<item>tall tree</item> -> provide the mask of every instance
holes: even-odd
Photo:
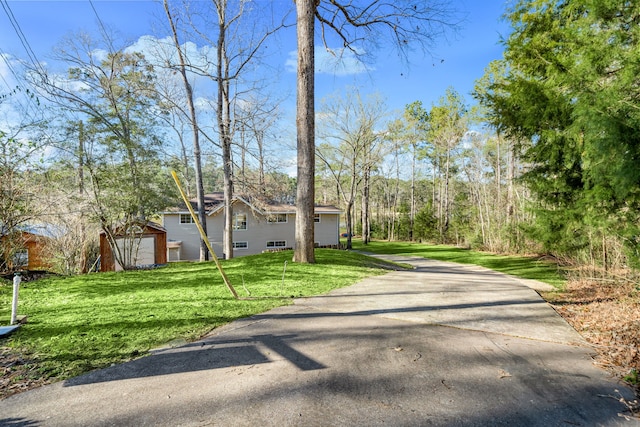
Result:
[[[205,235],[207,234],[207,226],[204,195],[204,188],[202,174],[202,166],[200,142],[200,127],[199,129],[194,99],[193,88],[189,80],[187,72],[187,61],[179,40],[177,25],[170,8],[168,0],[164,0],[163,3],[165,12],[171,31],[173,41],[178,60],[177,67],[183,82],[185,95],[188,111],[188,117],[191,127],[192,134],[196,195],[198,216]],[[201,239],[200,248],[200,261],[208,260],[208,251],[206,242]]]
[[[461,144],[463,136],[467,130],[465,115],[466,108],[459,94],[453,88],[448,88],[445,95],[439,99],[438,103],[432,106],[429,115],[429,127],[428,136],[430,141],[434,144],[438,158],[440,173],[442,177],[440,194],[439,223],[439,228],[441,239],[446,239],[451,219],[451,205],[452,201],[451,192],[455,150]]]
[[[256,72],[267,40],[282,27],[286,26],[287,15],[280,21],[275,23],[264,17],[272,13],[268,10],[271,3],[257,3],[246,0],[231,2],[227,0],[211,0],[213,23],[205,19],[206,31],[196,16],[191,16],[191,26],[207,44],[216,47],[215,68],[198,70],[215,82],[217,87],[216,110],[216,121],[219,143],[222,153],[222,162],[224,181],[223,189],[224,195],[224,224],[223,251],[227,259],[233,258],[233,231],[234,223],[232,201],[234,190],[234,174],[233,151],[234,133],[236,129],[235,116],[236,103],[241,102],[241,95],[247,91],[256,91],[258,88],[247,83],[247,79],[242,80],[251,72]],[[211,24],[215,29],[211,38],[208,29]]]
[[[165,189],[156,185],[155,175],[159,166],[158,155],[159,140],[155,133],[153,112],[157,102],[154,84],[155,75],[153,67],[147,62],[142,54],[114,48],[114,40],[106,36],[101,45],[85,34],[79,34],[59,46],[56,51],[56,59],[69,67],[66,77],[50,72],[39,66],[30,71],[31,82],[39,89],[39,95],[64,110],[68,111],[87,119],[82,134],[91,136],[92,146],[83,148],[84,164],[89,173],[92,185],[88,192],[93,198],[92,209],[110,243],[117,262],[124,267],[130,265],[139,240],[139,234],[133,232],[126,235],[123,248],[117,245],[116,236],[118,230],[134,230],[133,224],[145,220],[160,209],[164,203]]]
[[[314,38],[315,34],[314,15],[325,30],[331,30],[340,39],[342,49],[347,49],[356,54],[374,46],[380,40],[388,40],[405,59],[413,45],[428,51],[443,32],[454,25],[448,21],[453,13],[448,3],[439,1],[416,2],[411,0],[401,0],[390,2],[383,0],[366,0],[351,2],[336,0],[296,0],[297,15],[298,65],[297,115],[296,124],[297,129],[298,167],[296,231],[296,246],[293,261],[309,263],[315,262],[314,247],[314,231],[313,227],[315,166],[314,113]]]
[[[314,78],[315,68],[315,45],[314,41],[315,33],[315,19],[317,4],[316,0],[296,0],[297,22],[297,91],[296,114],[297,149],[297,180],[296,205],[297,209],[295,227],[295,249],[293,261],[304,263],[315,263],[314,242],[315,166],[315,82]]]
[[[318,147],[317,154],[333,177],[345,206],[347,234],[347,248],[351,250],[352,244],[354,205],[360,184],[370,178],[370,172],[380,160],[380,150],[382,138],[377,135],[377,130],[383,126],[382,120],[387,113],[384,102],[378,95],[373,95],[363,100],[358,92],[349,90],[344,97],[340,96],[335,96],[326,100],[323,105],[321,128],[318,135],[326,142]],[[363,231],[368,219],[364,218]],[[368,199],[364,204],[367,210]],[[369,196],[364,194],[363,199]]]
[[[416,180],[416,163],[422,147],[426,142],[429,123],[429,117],[428,113],[419,100],[405,106],[404,117],[406,124],[405,136],[411,153],[411,182],[410,207],[409,240],[414,240],[414,235],[413,231],[416,212],[416,196],[415,192]]]
[[[548,250],[572,252],[592,245],[589,236],[594,229],[600,234],[615,234],[626,241],[630,257],[637,258],[640,253],[639,225],[640,197],[640,173],[636,165],[640,156],[640,114],[637,109],[638,89],[637,76],[640,71],[636,49],[640,39],[639,19],[640,6],[634,2],[606,2],[591,0],[571,0],[563,1],[538,0],[517,2],[508,14],[514,30],[506,42],[505,61],[505,78],[494,81],[482,100],[493,112],[502,130],[517,141],[527,141],[523,158],[531,165],[524,178],[538,199],[534,235],[543,242]]]

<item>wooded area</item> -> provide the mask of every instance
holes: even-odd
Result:
[[[279,99],[268,92],[272,73],[265,71],[266,40],[300,20],[303,12],[313,17],[306,31],[313,31],[314,22],[343,40],[345,48],[359,54],[358,46],[372,35],[386,38],[407,55],[411,50],[399,38],[427,49],[452,22],[433,18],[453,13],[437,2],[422,10],[410,8],[410,2],[397,2],[392,6],[373,1],[347,7],[337,1],[298,1],[286,16],[273,16],[269,6],[248,8],[244,2],[195,2],[189,9],[165,0],[167,39],[147,39],[155,55],[135,51],[102,26],[99,38],[81,33],[60,42],[54,58],[67,69],[64,75],[47,70],[44,64],[23,61],[24,79],[16,90],[2,95],[0,102],[18,112],[21,120],[4,123],[0,133],[0,221],[3,238],[2,269],[12,269],[13,254],[21,248],[17,232],[29,223],[50,224],[63,231],[51,249],[53,269],[67,274],[87,271],[95,254],[98,229],[114,242],[113,229],[126,230],[142,218],[149,219],[178,200],[168,172],[178,170],[191,197],[197,197],[203,215],[203,193],[223,190],[228,200],[227,218],[231,219],[231,195],[237,191],[272,200],[300,203],[298,219],[313,202],[340,206],[344,211],[344,227],[349,247],[352,238],[442,242],[503,253],[541,253],[588,270],[588,275],[631,274],[640,259],[640,191],[637,56],[639,5],[589,1],[519,1],[506,13],[514,31],[505,41],[505,59],[490,64],[476,83],[473,105],[451,87],[432,105],[408,98],[404,112],[389,111],[381,94],[365,94],[352,87],[318,102],[318,110],[298,117],[297,138],[283,125]],[[296,146],[299,157],[297,178],[287,174],[280,151]],[[313,104],[313,83],[308,82],[298,90],[298,109]],[[213,95],[208,98],[193,83],[200,78],[216,83]],[[232,258],[232,226],[227,224],[225,257]],[[309,217],[301,227],[299,245],[309,241]],[[196,54],[187,39],[212,48]],[[301,262],[313,262],[312,253],[295,254]],[[127,253],[114,255],[127,265]],[[404,24],[389,28],[386,24],[394,20]]]

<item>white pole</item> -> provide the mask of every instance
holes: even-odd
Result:
[[[18,294],[19,286],[21,281],[21,277],[19,273],[16,273],[13,280],[13,294],[12,307],[11,320],[10,324],[13,325],[17,323],[17,314],[18,298]]]

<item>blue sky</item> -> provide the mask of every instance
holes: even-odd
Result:
[[[343,90],[348,86],[358,86],[362,94],[377,92],[382,93],[390,109],[401,109],[407,104],[420,99],[427,108],[439,99],[450,85],[472,103],[469,93],[473,88],[474,81],[482,76],[484,69],[491,60],[502,58],[502,47],[499,42],[501,36],[506,36],[509,27],[499,19],[505,10],[505,0],[478,1],[474,0],[453,0],[454,4],[465,15],[458,35],[449,34],[448,40],[441,39],[431,57],[424,58],[420,55],[414,55],[410,67],[401,64],[396,54],[386,51],[374,52],[375,59],[368,72],[337,74],[318,73],[316,94],[318,102],[324,95]],[[83,0],[71,1],[13,1],[0,0],[0,52],[11,57],[27,58],[26,50],[7,16],[7,9],[13,14],[26,41],[39,61],[49,61],[51,49],[64,36],[79,30],[97,31],[97,27],[96,12],[107,26],[117,29],[125,38],[133,43],[142,35],[167,36],[157,30],[164,17],[161,2],[157,1],[115,1],[95,0],[91,3]],[[289,107],[293,106],[295,90],[295,74],[287,71],[287,62],[292,56],[295,49],[295,33],[291,30],[279,46],[282,51],[271,57],[285,70],[279,77],[277,83],[288,98]],[[0,69],[5,81],[0,80],[0,92],[5,91],[6,83],[12,84],[12,76],[8,74],[7,65],[0,60]]]

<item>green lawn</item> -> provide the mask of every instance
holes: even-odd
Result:
[[[367,276],[383,273],[379,261],[356,253],[331,250],[316,250],[317,264],[309,265],[291,263],[291,251],[238,258],[223,262],[223,267],[241,298],[250,295],[254,299],[235,300],[225,286],[213,263],[178,263],[154,270],[95,274],[63,278],[53,278],[22,284],[20,291],[19,314],[28,315],[28,323],[8,338],[0,340],[0,346],[8,346],[20,351],[38,365],[35,374],[45,377],[66,378],[140,356],[152,349],[176,339],[194,340],[216,327],[234,320],[290,303],[292,297],[315,295],[352,284]],[[8,325],[10,318],[12,287],[8,282],[0,288],[0,325]],[[284,261],[288,262],[283,283]]]
[[[566,283],[565,275],[556,263],[542,260],[538,257],[510,256],[497,255],[450,246],[440,245],[432,245],[404,242],[394,242],[374,241],[367,245],[363,245],[361,241],[354,239],[353,244],[354,249],[381,254],[392,254],[416,256],[438,260],[477,265],[519,277],[536,280],[550,284],[560,290]]]

